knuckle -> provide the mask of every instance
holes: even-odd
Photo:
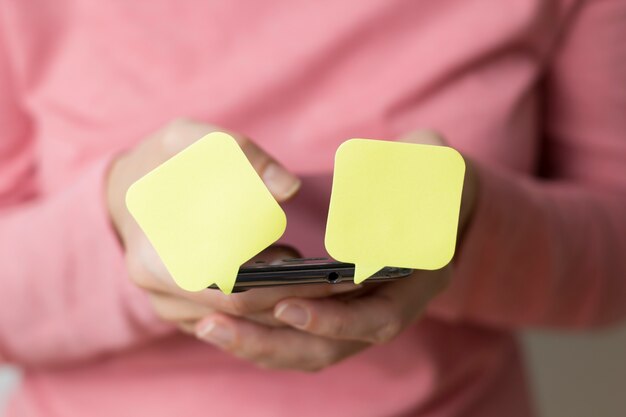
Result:
[[[326,332],[330,335],[344,335],[349,330],[346,321],[340,317],[336,316],[329,320],[328,320]],[[314,326],[317,324],[313,321],[310,325]]]
[[[314,357],[309,361],[308,365],[313,371],[317,371],[325,368],[333,364],[338,361],[339,357],[339,353],[337,349],[334,344],[326,343],[321,343],[317,346]]]
[[[168,155],[177,153],[181,151],[185,148],[205,135],[215,130],[215,127],[190,119],[180,118],[172,121],[166,126],[161,136],[161,148],[164,153]]]
[[[391,300],[387,298],[382,298],[380,301],[380,310],[379,317],[386,317],[386,318],[374,333],[371,342],[379,344],[388,342],[398,336],[403,328],[403,315],[401,309]]]
[[[179,117],[170,121],[166,126],[165,130],[168,132],[176,131],[187,126],[191,124],[193,122],[189,119],[184,117]]]
[[[231,294],[229,298],[230,303],[229,304],[229,312],[233,314],[238,316],[242,316],[250,314],[254,312],[254,311],[250,303],[245,294]]]
[[[150,272],[140,257],[130,254],[126,256],[126,262],[127,268],[131,281],[137,286],[143,289],[150,289],[154,287],[154,280]]]
[[[374,343],[385,343],[390,341],[399,335],[401,331],[403,326],[402,321],[399,317],[394,315],[389,318],[384,324],[376,333],[374,337]]]
[[[272,160],[268,154],[256,147],[253,151],[249,152],[250,158],[252,164],[258,172],[264,172],[272,164]]]
[[[151,303],[153,309],[155,314],[161,319],[168,322],[173,322],[175,321],[168,312],[163,307],[158,301],[152,300]]]
[[[264,363],[267,364],[271,364],[275,358],[276,354],[275,349],[269,345],[264,343],[260,343],[255,345],[253,349],[249,350],[245,356],[256,363],[260,364]]]
[[[178,325],[177,326],[181,332],[191,335],[195,335],[195,333],[194,324],[189,322],[180,322],[176,324]]]
[[[444,144],[444,141],[442,137],[438,132],[431,130],[417,130],[409,133],[406,137],[406,141],[409,142],[423,144],[440,146]]]
[[[174,153],[177,149],[181,147],[181,132],[187,128],[191,123],[189,120],[180,118],[172,121],[166,126],[161,137],[161,144],[162,148],[167,154]]]
[[[180,321],[176,314],[176,312],[170,307],[157,295],[149,294],[149,300],[153,310],[157,317],[166,322],[174,323],[178,326],[180,325]]]
[[[257,171],[262,171],[269,165],[272,160],[268,154],[253,141],[249,138],[245,136],[237,135],[233,135],[242,150],[248,159]]]
[[[253,144],[250,139],[246,136],[238,134],[233,133],[229,133],[242,148],[247,147]]]

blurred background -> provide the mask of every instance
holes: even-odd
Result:
[[[568,335],[562,333],[542,332],[527,332],[520,337],[525,348],[527,364],[540,417],[618,417],[626,415],[626,326],[585,334]],[[19,381],[19,372],[14,369],[0,367],[0,417],[4,415],[3,411],[10,391]]]
[[[522,340],[525,347],[526,359],[536,403],[539,411],[539,417],[618,417],[626,415],[626,326],[619,328],[584,334],[568,335],[561,333],[539,332],[530,332],[523,335]]]

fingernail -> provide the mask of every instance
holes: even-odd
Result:
[[[197,337],[208,342],[216,344],[223,347],[232,344],[234,337],[234,332],[231,326],[226,325],[222,323],[218,323],[214,321],[210,321],[207,325],[201,328],[197,333]]]
[[[274,196],[282,199],[286,199],[293,195],[299,188],[301,184],[300,180],[281,166],[275,163],[270,163],[265,169],[263,173],[263,181]]]
[[[295,304],[283,304],[276,310],[275,317],[280,320],[288,323],[298,327],[303,327],[307,325],[310,319],[310,316],[308,310],[299,305]]]

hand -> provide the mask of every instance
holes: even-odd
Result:
[[[134,283],[146,291],[156,313],[163,319],[173,323],[184,331],[193,332],[196,321],[216,311],[226,312],[234,316],[245,316],[251,320],[271,325],[283,325],[272,317],[272,308],[280,299],[292,296],[307,297],[320,297],[351,289],[354,285],[345,285],[334,288],[328,285],[252,290],[244,293],[227,296],[216,290],[208,290],[195,293],[187,292],[177,287],[150,243],[125,207],[124,198],[127,189],[136,180],[206,134],[219,129],[206,124],[180,119],[162,129],[113,162],[107,181],[107,199],[110,216],[124,249],[129,274]],[[295,194],[301,184],[299,180],[248,138],[231,133],[278,202],[285,201]],[[262,255],[269,260],[295,256],[282,248],[271,248]]]
[[[107,186],[107,197],[108,207],[112,222],[118,232],[122,243],[126,244],[134,238],[138,227],[126,209],[125,204],[125,194],[131,184],[150,171],[199,139],[209,133],[216,131],[225,131],[214,126],[184,119],[180,119],[173,122],[150,136],[133,149],[117,158],[112,164],[109,174]],[[228,132],[236,140],[251,163],[277,201],[281,202],[289,199],[297,192],[300,186],[300,180],[286,169],[252,141],[244,136]]]
[[[381,284],[366,284],[363,292],[350,294],[345,297],[314,299],[291,297],[277,303],[273,311],[275,319],[284,323],[290,327],[270,327],[248,320],[220,312],[212,314],[197,324],[196,331],[199,337],[225,350],[265,368],[317,371],[332,365],[373,345],[388,342],[417,320],[432,299],[448,286],[453,265],[435,271],[416,271],[409,277],[393,282]],[[459,230],[464,229],[471,216],[477,187],[472,168],[468,162]],[[410,142],[442,145],[443,141],[434,133],[415,133],[405,139]]]

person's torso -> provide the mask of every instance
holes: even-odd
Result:
[[[52,193],[68,184],[99,155],[128,148],[178,116],[196,119],[249,135],[289,168],[302,175],[331,172],[335,148],[347,138],[357,137],[393,140],[411,130],[426,128],[440,131],[451,145],[481,162],[532,174],[538,166],[541,135],[539,121],[541,71],[561,27],[562,4],[539,0],[395,1],[383,0],[312,2],[177,1],[160,0],[142,4],[118,0],[104,2],[67,0],[56,2],[32,0],[3,3],[5,29],[22,102],[30,117],[38,147],[41,193]],[[190,417],[210,412],[214,403],[219,415],[305,415],[325,410],[327,415],[394,415],[451,416],[477,407],[474,403],[489,391],[519,402],[519,416],[528,415],[518,354],[510,334],[427,319],[388,345],[376,347],[333,368],[314,375],[262,371],[190,339],[180,337],[96,364],[55,372],[31,372],[22,398],[32,398],[34,408],[56,410],[54,415],[77,415],[118,394],[139,407],[153,391],[158,397],[150,399],[153,417],[184,411]],[[112,403],[82,415],[109,415],[116,406]],[[128,400],[135,393],[138,403]]]

